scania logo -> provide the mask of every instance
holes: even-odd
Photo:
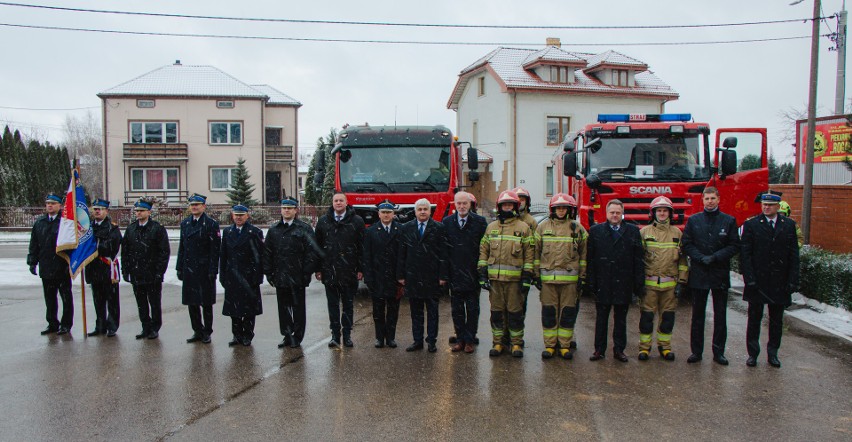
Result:
[[[671,187],[667,186],[630,186],[630,194],[673,194]]]

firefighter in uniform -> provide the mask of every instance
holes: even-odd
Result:
[[[680,250],[682,232],[671,224],[673,205],[670,199],[664,196],[659,196],[653,200],[650,206],[650,215],[652,223],[644,227],[640,231],[645,250],[645,294],[642,299],[639,327],[639,351],[638,360],[643,361],[648,360],[651,347],[655,312],[661,314],[657,330],[657,347],[663,359],[670,361],[675,360],[675,355],[671,350],[671,339],[678,299],[684,288],[687,281],[688,271],[686,257]]]
[[[521,284],[531,285],[533,275],[533,248],[530,244],[530,239],[533,235],[528,225],[518,218],[519,199],[513,191],[503,191],[497,199],[498,219],[488,225],[480,244],[480,253],[478,265],[482,287],[490,291],[491,323],[493,338],[493,346],[489,353],[490,356],[498,356],[503,353],[505,329],[508,328],[513,357],[523,357],[522,345],[524,332],[523,299],[521,292]]]
[[[558,349],[560,356],[566,359],[573,359],[573,354],[570,344],[573,338],[578,296],[578,283],[581,278],[585,278],[586,262],[586,247],[587,231],[574,219],[578,208],[575,199],[569,195],[560,193],[553,196],[550,201],[550,218],[538,225],[535,237],[535,259],[534,263],[537,279],[536,283],[540,290],[542,309],[542,324],[545,349],[542,353],[542,359],[551,359]]]
[[[87,335],[92,336],[105,334],[109,337],[114,337],[119,326],[120,317],[119,288],[120,275],[118,269],[117,257],[122,239],[118,225],[113,223],[108,214],[110,202],[102,199],[95,199],[91,206],[92,219],[91,223],[93,234],[97,242],[98,257],[86,266],[85,279],[91,284],[94,304],[96,313],[96,328]]]
[[[536,242],[535,233],[537,229],[537,223],[530,213],[531,197],[529,191],[521,187],[517,187],[512,191],[516,193],[520,202],[518,212],[518,218],[530,227],[531,236],[529,238],[529,245],[533,250],[533,256],[535,256],[535,251],[534,247]],[[521,288],[521,292],[523,296],[523,312],[525,320],[527,309],[527,303],[529,292],[531,288],[532,282],[522,284]],[[523,340],[522,342],[521,346],[524,346]]]

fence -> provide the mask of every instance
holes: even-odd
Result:
[[[0,228],[30,228],[37,218],[45,213],[44,207],[0,207]],[[155,207],[152,213],[152,218],[166,227],[177,227],[182,219],[190,215],[187,207]],[[251,209],[251,222],[256,225],[265,227],[280,219],[280,205],[256,206]],[[135,218],[132,207],[119,207],[110,209],[109,214],[113,222],[117,223],[122,228],[130,224]],[[224,225],[231,223],[230,213],[232,207],[225,205],[208,205],[206,211],[207,215]],[[299,218],[314,226],[318,218],[327,211],[327,207],[309,206],[299,206]]]
[[[848,216],[852,208],[852,186],[846,185],[814,185],[812,194],[811,243],[821,248],[839,253],[852,253],[852,237],[848,232],[852,231],[852,219]],[[783,193],[782,198],[790,204],[792,209],[791,216],[797,223],[801,223],[803,186],[799,184],[780,185],[774,184],[769,187]]]

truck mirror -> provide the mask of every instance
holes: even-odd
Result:
[[[731,175],[737,173],[737,153],[732,150],[721,150],[721,163],[720,167],[722,175]],[[733,139],[735,144],[737,139],[733,138],[729,138],[725,140],[726,145],[728,140]]]
[[[569,152],[564,154],[563,155],[563,175],[568,176],[574,177],[577,173],[577,157],[575,152]]]
[[[596,153],[602,147],[602,143],[601,138],[597,137],[590,141],[584,145],[584,149],[586,149],[592,152],[592,153]]]
[[[474,170],[478,169],[478,150],[472,146],[467,148],[467,157],[468,167],[470,170]]]
[[[479,172],[474,170],[475,171],[470,171],[468,177],[470,182],[475,182],[479,180]]]
[[[735,137],[726,137],[723,142],[723,148],[736,148],[737,144],[737,138]]]
[[[598,175],[596,174],[592,174],[586,177],[586,183],[590,189],[596,189],[598,188],[602,185],[602,181]]]
[[[340,152],[340,161],[344,163],[348,162],[351,159],[352,155],[350,150],[345,150],[341,149]]]

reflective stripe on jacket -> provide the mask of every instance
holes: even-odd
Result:
[[[642,228],[640,232],[645,250],[645,271],[646,275],[645,282],[646,287],[662,289],[668,289],[673,287],[679,282],[686,283],[688,275],[686,256],[682,253],[680,248],[681,244],[682,232],[677,228],[667,223],[653,223]]]
[[[533,275],[533,250],[534,246],[531,242],[533,235],[528,225],[516,217],[502,222],[498,220],[489,224],[480,243],[480,254],[477,268],[487,267],[489,279],[500,281],[520,281],[523,272]]]
[[[534,267],[536,274],[540,276],[542,283],[550,283],[561,284],[576,282],[581,278],[585,278],[586,268],[586,244],[588,235],[585,229],[578,223],[572,220],[547,219],[538,226],[535,237],[536,242]]]

